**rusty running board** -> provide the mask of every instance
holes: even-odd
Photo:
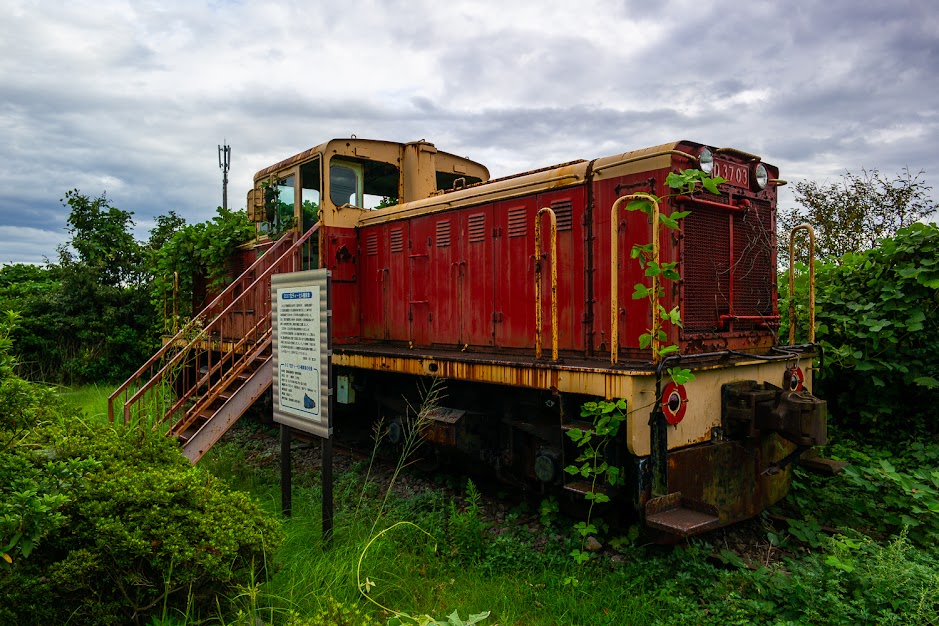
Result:
[[[721,526],[717,508],[712,505],[684,498],[680,492],[675,492],[664,496],[651,499],[645,504],[645,522],[648,527],[684,538],[695,535]]]

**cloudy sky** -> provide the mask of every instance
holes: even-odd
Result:
[[[744,149],[778,165],[785,180],[837,181],[843,172],[875,168],[891,176],[908,167],[939,188],[939,6],[932,0],[790,0],[786,2],[683,0],[452,0],[236,1],[83,1],[3,0],[0,24],[0,262],[43,262],[65,238],[66,210],[58,200],[72,187],[92,196],[105,192],[115,206],[134,213],[138,237],[145,238],[154,216],[174,209],[192,223],[209,219],[222,200],[217,145],[227,140],[232,150],[228,205],[241,208],[254,171],[332,138],[348,136],[405,141],[425,138],[444,150],[482,161],[495,177],[577,158],[593,158],[680,139]],[[782,201],[792,203],[791,183]]]

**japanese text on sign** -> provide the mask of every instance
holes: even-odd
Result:
[[[277,289],[278,309],[278,354],[279,398],[280,410],[298,417],[319,421],[321,417],[320,340],[320,300],[319,285]]]

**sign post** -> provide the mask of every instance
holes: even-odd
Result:
[[[330,271],[323,269],[272,275],[271,286],[273,333],[273,388],[274,420],[281,425],[281,450],[282,512],[289,517],[292,508],[290,446],[291,430],[297,430],[321,437],[322,459],[322,514],[324,543],[329,541],[332,531],[333,508],[332,495],[332,424],[333,402],[331,359],[331,320]]]

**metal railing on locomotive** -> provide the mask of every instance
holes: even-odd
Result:
[[[243,372],[270,343],[272,330],[270,306],[269,281],[273,274],[303,269],[304,260],[313,256],[311,246],[319,244],[313,236],[320,229],[318,223],[297,239],[287,236],[279,239],[155,354],[110,396],[108,402],[108,417],[113,423],[115,416],[115,404],[120,404],[124,423],[129,424],[133,419],[151,422],[154,429],[181,413],[189,415],[171,428],[168,434],[178,435],[194,421],[202,410],[214,401],[229,382]],[[159,399],[169,384],[177,398],[168,408],[151,415],[153,407],[160,406]],[[250,327],[234,324],[231,319],[238,313],[244,321],[249,313],[247,306],[252,294],[256,323]],[[206,394],[198,398],[199,388],[206,388]],[[240,328],[236,338],[231,332]]]
[[[810,344],[815,344],[815,277],[814,268],[815,246],[815,233],[813,228],[810,224],[806,223],[793,228],[790,233],[789,250],[789,345],[795,345],[796,320],[796,314],[794,284],[794,257],[795,239],[797,231],[804,230],[808,232],[809,242],[809,317],[808,340]]]
[[[633,200],[649,201],[652,205],[651,225],[652,251],[651,263],[658,265],[660,258],[660,245],[658,233],[658,226],[660,209],[658,200],[650,194],[640,193],[618,197],[611,207],[611,325],[610,329],[611,353],[611,364],[615,366],[618,362],[619,350],[619,310],[618,289],[619,267],[618,228],[616,217],[619,209],[623,207],[625,202]],[[653,364],[658,363],[660,359],[658,334],[659,318],[657,309],[658,301],[658,275],[651,276],[652,307],[651,346]]]
[[[542,208],[536,213],[534,234],[535,238],[535,303],[536,335],[535,339],[536,359],[541,359],[543,349],[542,270],[542,257],[541,218],[543,214],[548,214],[550,222],[550,257],[551,295],[552,361],[557,362],[559,358],[559,347],[557,292],[558,279],[557,274],[557,216],[552,208]]]

